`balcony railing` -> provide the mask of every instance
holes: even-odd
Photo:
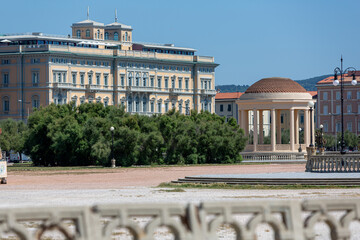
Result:
[[[205,89],[201,89],[201,91],[200,91],[202,95],[214,95],[215,97],[216,93],[216,90]]]

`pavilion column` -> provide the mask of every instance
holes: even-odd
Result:
[[[263,144],[264,143],[263,140],[263,136],[264,138],[263,133],[263,110],[259,110],[259,144]]]
[[[304,143],[307,148],[309,145],[309,135],[310,131],[309,122],[309,111],[310,110],[306,109],[304,111]]]
[[[294,151],[295,147],[294,146],[295,137],[294,136],[294,122],[295,124],[294,115],[294,109],[291,108],[290,111],[290,150],[293,151]]]
[[[244,129],[245,132],[245,110],[240,110],[240,128]]]
[[[250,111],[246,110],[244,112],[244,126],[245,136],[249,136],[249,112]]]
[[[281,110],[277,109],[276,112],[276,132],[277,144],[281,144]]]
[[[300,143],[299,140],[299,110],[295,110],[295,130],[294,128],[295,132],[295,144],[299,144]]]
[[[272,151],[276,151],[276,114],[275,109],[271,109],[271,143]]]
[[[258,138],[258,133],[257,116],[257,109],[253,109],[253,115],[254,113],[253,122],[253,138],[254,152],[258,151],[257,150]]]

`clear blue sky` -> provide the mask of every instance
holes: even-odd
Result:
[[[251,84],[264,77],[287,77],[298,80],[332,73],[334,68],[340,64],[340,54],[344,56],[344,65],[360,69],[360,25],[360,1],[341,0],[242,0],[225,1],[215,0],[142,0],[133,0],[129,1],[117,0],[62,0],[58,1],[48,0],[20,0],[12,1],[0,0],[0,33],[42,32],[46,33],[66,35],[71,33],[71,24],[86,19],[87,6],[90,6],[90,19],[107,24],[114,21],[114,9],[118,10],[118,21],[133,27],[133,39],[140,42],[173,43],[177,46],[196,48],[198,55],[213,56],[220,65],[216,70],[216,84]]]

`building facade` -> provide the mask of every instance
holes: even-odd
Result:
[[[9,118],[24,119],[36,108],[54,103],[63,104],[73,101],[76,105],[88,102],[100,102],[106,105],[124,105],[127,112],[150,115],[156,113],[164,113],[174,108],[182,113],[188,112],[193,109],[199,112],[205,110],[215,113],[215,68],[219,65],[214,62],[214,57],[199,56],[195,55],[196,49],[176,47],[172,44],[143,44],[133,42],[132,27],[117,22],[116,17],[114,23],[106,25],[88,19],[72,25],[72,36],[62,37],[36,33],[0,36],[0,80],[1,84],[0,93],[1,102],[0,119]]]
[[[238,100],[242,94],[241,92],[233,92],[231,93],[217,93],[215,97],[215,113],[220,116],[225,117],[227,122],[231,117],[232,117],[236,119],[237,123],[239,123],[238,108],[237,103],[236,105],[236,100]]]
[[[335,136],[339,133],[341,133],[341,92],[340,83],[337,87],[333,85],[334,77],[332,76],[318,82],[317,85],[318,96],[317,107],[317,128],[322,124],[324,133],[330,134]],[[344,131],[348,130],[358,135],[360,134],[360,85],[358,82],[355,86],[351,84],[352,78],[351,74],[346,74],[344,78],[343,87],[343,102],[344,124]],[[360,71],[355,71],[355,76],[359,82]]]

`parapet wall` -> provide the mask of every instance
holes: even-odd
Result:
[[[350,230],[350,224],[360,220],[360,200],[317,200],[295,201],[267,200],[269,201],[206,202],[195,204],[126,204],[73,207],[55,207],[0,209],[0,239],[8,239],[8,234],[18,235],[16,239],[27,240],[40,239],[47,231],[57,230],[63,239],[93,240],[112,239],[114,230],[121,228],[128,230],[126,239],[153,239],[153,234],[159,227],[164,226],[171,230],[172,239],[182,239],[205,240],[218,239],[217,232],[218,227],[228,223],[236,235],[235,239],[256,239],[256,231],[259,224],[269,224],[272,228],[276,239],[297,240],[314,239],[318,234],[315,230],[315,225],[320,222],[329,225],[331,239],[349,239],[354,234]],[[145,224],[138,223],[141,218],[148,219]],[[27,229],[24,225],[27,221],[31,223]],[[120,236],[116,236],[116,239],[124,239]]]

